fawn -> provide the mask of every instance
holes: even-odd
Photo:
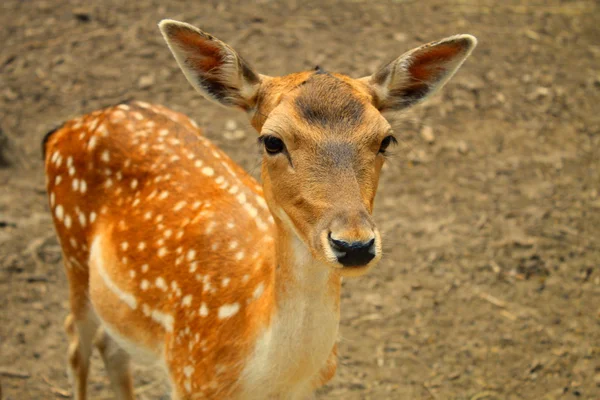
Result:
[[[99,349],[118,400],[134,398],[129,357],[155,361],[167,371],[174,399],[305,399],[335,375],[341,277],[362,275],[381,259],[381,237],[372,219],[374,199],[386,150],[396,140],[382,112],[401,110],[418,103],[444,85],[477,45],[474,36],[459,35],[413,49],[370,76],[358,79],[317,69],[276,78],[255,73],[232,47],[186,23],[166,19],[158,26],[186,78],[204,97],[222,105],[244,110],[258,134],[262,150],[262,186],[203,136],[193,121],[164,107],[136,101],[104,109],[70,121],[46,136],[44,143],[47,192],[69,282],[71,311],[64,324],[69,337],[69,366],[76,399],[85,399],[90,354],[94,345]]]

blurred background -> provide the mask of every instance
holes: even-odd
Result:
[[[65,371],[67,344],[62,324],[67,312],[67,287],[45,194],[40,145],[43,134],[71,117],[132,98],[162,104],[193,117],[205,130],[205,134],[255,176],[259,175],[256,135],[242,114],[210,104],[190,88],[159,34],[156,22],[165,17],[187,21],[231,44],[262,74],[279,75],[319,66],[356,77],[373,73],[377,66],[420,44],[458,33],[471,33],[479,38],[479,46],[441,93],[409,113],[393,117],[396,134],[402,140],[383,173],[376,206],[376,218],[384,234],[384,261],[367,276],[344,282],[339,367],[335,379],[318,393],[318,399],[600,399],[600,7],[598,1],[344,0],[181,1],[155,0],[119,1],[3,0],[0,7],[0,381],[5,400],[69,398],[70,390]],[[139,366],[135,375],[138,399],[169,399],[165,384],[151,366]],[[94,356],[89,392],[92,399],[113,398],[98,357]]]

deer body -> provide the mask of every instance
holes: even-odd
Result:
[[[52,135],[47,145],[48,186],[71,285],[74,309],[91,325],[100,325],[123,348],[147,361],[156,361],[170,371],[171,378],[188,394],[201,393],[208,397],[265,398],[278,395],[269,381],[279,374],[285,386],[303,394],[309,392],[333,349],[339,320],[339,279],[318,265],[296,265],[311,258],[291,242],[280,244],[290,248],[289,259],[280,259],[281,269],[288,269],[300,286],[275,278],[275,229],[258,184],[221,151],[204,138],[185,116],[143,102],[113,107],[68,123]],[[317,295],[307,298],[306,288]],[[228,263],[235,264],[236,268],[222,268]],[[295,273],[307,269],[302,277]],[[318,268],[317,274],[307,273]]]
[[[68,122],[46,138],[45,161],[49,199],[69,281],[71,312],[64,323],[70,339],[69,366],[77,399],[84,399],[92,344],[99,349],[118,399],[133,399],[129,357],[155,361],[167,371],[175,399],[304,399],[335,374],[341,278],[363,274],[381,259],[381,238],[370,216],[385,151],[394,138],[381,111],[402,109],[423,99],[445,83],[475,46],[474,37],[458,36],[413,50],[369,77],[358,80],[317,70],[276,78],[255,74],[230,46],[189,25],[165,20],[160,28],[186,77],[206,98],[245,110],[263,145],[262,187],[205,137],[189,118],[160,106],[137,102],[107,108]]]

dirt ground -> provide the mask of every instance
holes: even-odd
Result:
[[[477,35],[480,46],[442,93],[409,114],[392,118],[401,143],[384,171],[375,214],[384,235],[385,260],[368,276],[344,282],[340,347],[340,366],[334,380],[319,392],[318,399],[600,399],[600,4],[595,1],[415,1],[407,0],[253,1],[116,1],[4,0],[0,6],[0,317],[0,381],[4,400],[68,398],[70,391],[65,368],[67,344],[62,324],[67,312],[67,287],[45,194],[40,149],[42,134],[71,117],[131,98],[163,104],[196,118],[210,138],[256,177],[258,159],[254,133],[243,115],[209,104],[190,88],[163,42],[155,24],[167,16],[192,23],[235,46],[258,71],[272,76],[320,66],[357,77],[372,73],[376,66],[419,44],[461,32]],[[168,399],[168,388],[152,366],[135,367],[138,399]],[[91,399],[112,399],[102,364],[95,354],[90,383]]]

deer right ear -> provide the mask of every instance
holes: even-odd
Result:
[[[476,46],[477,40],[473,36],[464,34],[450,37],[411,50],[385,66],[373,75],[360,79],[370,87],[374,97],[374,105],[381,111],[392,111],[404,109],[422,101],[436,92],[451,78]]]
[[[247,111],[253,108],[261,79],[233,49],[223,42],[189,24],[172,20],[163,20],[158,24],[161,32],[177,62],[187,79],[204,97],[221,105],[239,107]]]

